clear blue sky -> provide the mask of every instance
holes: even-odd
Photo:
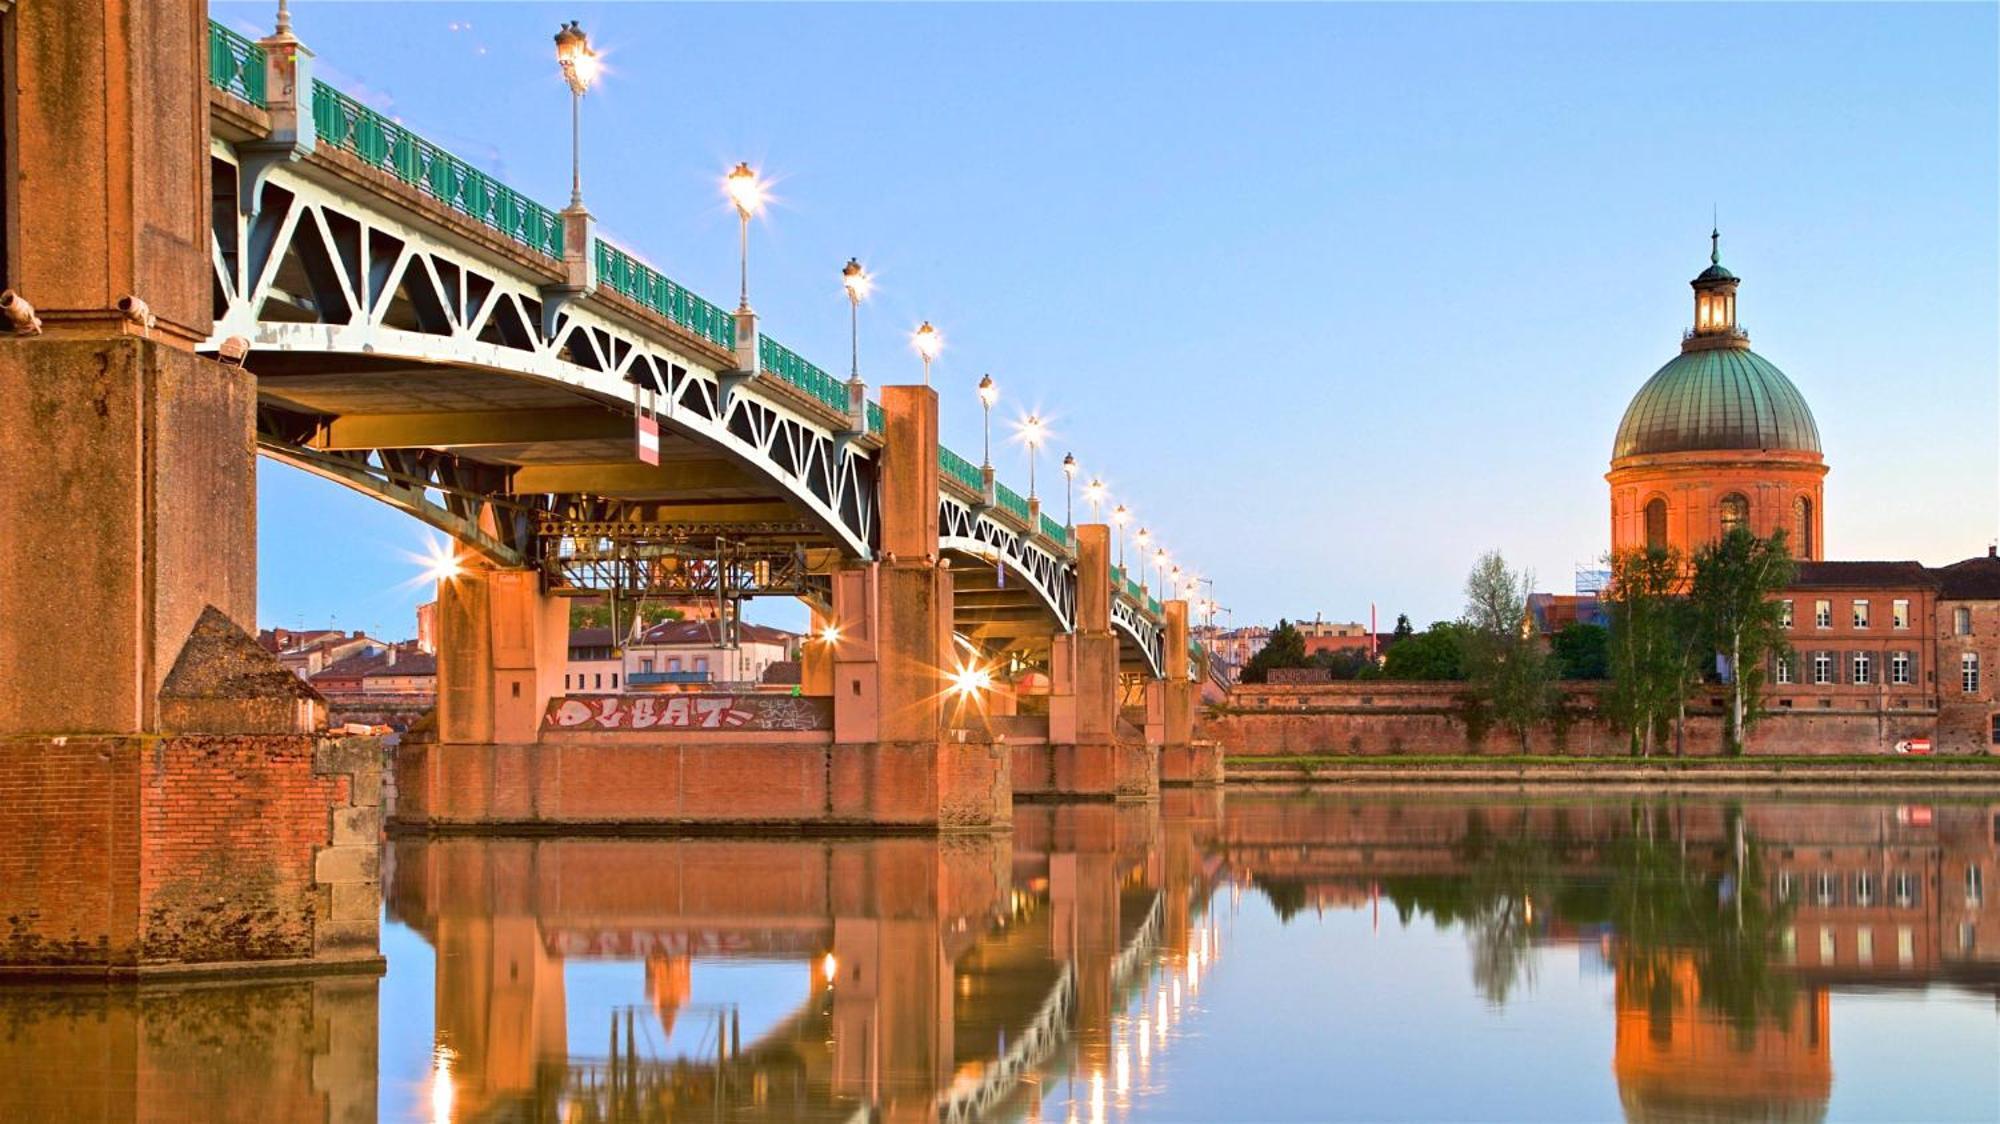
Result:
[[[296,5],[294,22],[327,77],[552,206],[567,199],[569,106],[550,54],[559,21],[580,18],[611,69],[585,103],[585,194],[605,233],[724,304],[735,286],[735,221],[720,199],[719,176],[739,158],[775,177],[782,203],[752,234],[752,296],[768,331],[826,367],[844,365],[847,327],[837,268],[856,254],[879,276],[879,298],[863,309],[862,368],[872,384],[920,377],[905,334],[927,316],[949,339],[937,368],[947,445],[977,455],[979,374],[1001,381],[1005,416],[1035,405],[1058,419],[1043,481],[1069,449],[1204,575],[1240,624],[1290,615],[1364,620],[1371,601],[1424,622],[1458,612],[1463,575],[1479,552],[1497,547],[1558,591],[1608,544],[1606,471],[1612,434],[1629,396],[1676,351],[1715,205],[1754,347],[1790,374],[1814,408],[1830,463],[1825,524],[1830,557],[1950,561],[1983,551],[2000,520],[2000,317],[1994,5],[790,5]],[[261,476],[261,620],[406,632],[421,591],[404,585],[423,529],[374,502],[268,463]],[[216,18],[255,32],[273,6],[217,3]],[[995,461],[1025,491],[1024,454],[1011,447]]]

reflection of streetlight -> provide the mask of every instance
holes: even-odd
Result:
[[[842,270],[842,283],[850,304],[851,354],[851,380],[859,382],[858,359],[858,306],[869,294],[872,287],[872,280],[858,260],[851,257]]]
[[[750,220],[761,208],[765,200],[764,186],[754,170],[745,162],[741,162],[725,176],[725,188],[739,216],[741,279],[739,311],[747,311],[749,307],[747,299],[747,250],[748,228]]]
[[[983,426],[983,447],[982,466],[990,467],[990,412],[998,397],[998,388],[990,374],[983,374],[977,386],[977,394],[982,404]]]
[[[823,955],[821,963],[822,975],[826,982],[827,986],[831,987],[835,981],[837,973],[837,960],[834,953],[830,951]]]
[[[942,349],[943,341],[940,333],[926,319],[912,335],[912,343],[923,361],[925,385],[929,385],[930,381],[931,364]]]
[[[1106,488],[1100,479],[1094,477],[1084,488],[1086,500],[1092,507],[1093,522],[1102,522],[1101,505],[1106,493]]]
[[[580,183],[580,101],[599,73],[598,60],[578,22],[572,21],[561,27],[554,37],[558,61],[564,78],[572,92],[572,149],[573,183],[571,207],[582,207]]]

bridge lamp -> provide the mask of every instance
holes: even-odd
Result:
[[[1125,528],[1130,520],[1131,515],[1123,504],[1118,504],[1113,513],[1112,518],[1118,529],[1119,539],[1119,559],[1118,564],[1121,571],[1125,569]]]
[[[1062,470],[1066,479],[1066,490],[1065,525],[1066,529],[1073,527],[1073,507],[1074,479],[1078,469],[1077,461],[1072,454],[1066,454],[1062,463]]]
[[[818,638],[822,643],[829,647],[837,646],[841,638],[841,630],[837,624],[829,623],[822,628]]]
[[[996,384],[989,374],[983,374],[977,386],[977,393],[982,405],[984,435],[982,465],[990,468],[990,412],[998,397],[999,392]]]
[[[746,161],[740,163],[726,175],[724,183],[725,189],[739,217],[739,241],[741,272],[739,311],[748,311],[747,290],[747,240],[750,219],[762,209],[766,199],[764,184]]]
[[[1153,563],[1155,582],[1156,587],[1160,585],[1160,579],[1169,561],[1168,552],[1162,547],[1158,547],[1153,556]]]
[[[563,76],[572,93],[572,153],[573,175],[571,206],[580,208],[582,204],[580,181],[580,101],[600,73],[599,61],[578,21],[571,21],[560,27],[554,38],[557,58]]]
[[[943,347],[942,335],[926,319],[912,335],[912,344],[923,361],[925,385],[929,386],[932,363]]]
[[[1106,489],[1100,478],[1094,478],[1084,487],[1086,501],[1092,506],[1093,522],[1101,522],[1102,518],[1101,505],[1106,493]]]
[[[1017,432],[1030,453],[1030,490],[1028,498],[1032,501],[1036,499],[1036,465],[1039,447],[1046,438],[1046,427],[1044,421],[1036,414],[1030,414],[1018,423]]]
[[[858,368],[858,305],[869,296],[873,280],[856,258],[851,257],[842,270],[842,284],[850,304],[851,353],[852,357],[851,380],[858,382],[860,378]]]

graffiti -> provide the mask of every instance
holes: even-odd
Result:
[[[654,955],[705,956],[764,954],[814,955],[824,950],[831,935],[820,927],[797,929],[703,929],[685,930],[561,929],[544,934],[544,948],[552,955],[564,957],[638,959]]]
[[[553,699],[545,714],[544,728],[568,730],[609,730],[690,729],[762,731],[818,731],[832,728],[831,698],[776,695],[648,694],[573,696]]]

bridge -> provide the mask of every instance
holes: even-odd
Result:
[[[415,828],[777,824],[936,830],[1004,827],[1015,796],[1151,801],[1162,783],[1214,781],[1219,761],[1191,738],[1202,653],[1189,640],[1185,589],[1156,590],[1113,565],[1110,527],[1066,524],[939,442],[936,392],[835,376],[765,330],[748,305],[725,311],[602,235],[580,199],[559,210],[530,199],[315,74],[315,55],[288,24],[255,41],[209,21],[201,3],[0,5],[21,97],[11,119],[0,318],[0,440],[17,453],[0,473],[0,737],[21,739],[23,777],[72,736],[107,737],[117,769],[136,769],[150,737],[318,735],[310,698],[237,667],[226,700],[189,646],[198,619],[255,634],[255,456],[271,457],[370,496],[449,536],[457,558],[438,584],[439,707],[397,754],[398,816]],[[570,597],[604,595],[711,600],[728,621],[753,597],[799,598],[815,620],[800,695],[569,695],[562,683]],[[1001,667],[1045,672],[1047,699],[1018,700]]]

